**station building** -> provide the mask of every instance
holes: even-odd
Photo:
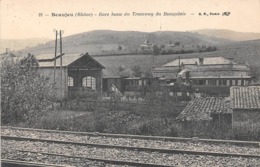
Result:
[[[39,64],[39,73],[40,73],[48,77],[50,82],[55,84],[56,92],[58,98],[63,99],[83,96],[88,93],[93,91],[102,92],[102,70],[104,67],[87,53],[83,53],[81,54],[68,54],[60,55],[55,58],[53,54],[44,54],[36,56]]]
[[[205,58],[197,58],[177,59],[165,64],[160,67],[154,68],[153,73],[153,77],[158,79],[163,80],[167,83],[172,83],[177,82],[177,78],[180,77],[184,80],[188,78],[191,83],[197,89],[205,92],[209,92],[205,89],[211,89],[218,88],[218,90],[221,90],[227,94],[229,94],[230,88],[232,86],[246,86],[250,84],[252,78],[249,74],[250,70],[247,65],[239,64],[235,63],[230,57],[229,59],[221,57],[207,57]],[[189,75],[187,77],[187,71]]]

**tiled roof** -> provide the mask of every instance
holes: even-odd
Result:
[[[233,64],[237,64],[233,62],[228,59],[221,57],[209,57],[207,58],[203,58],[203,65],[225,64],[230,64],[232,62]],[[197,62],[199,65],[199,58],[191,58],[187,59],[180,59],[180,64],[183,64],[181,63],[188,65],[188,64],[191,65],[195,65]],[[179,59],[177,59],[175,60],[163,65],[164,66],[179,66]]]
[[[234,109],[260,109],[260,86],[234,86],[230,88],[230,93],[231,107]]]
[[[192,121],[207,120],[211,120],[211,114],[216,114],[220,113],[223,114],[228,113],[232,113],[231,109],[230,108],[229,100],[227,98],[219,97],[208,97],[204,98],[198,98],[194,99],[191,101],[189,103],[177,118],[178,119],[184,121]]]

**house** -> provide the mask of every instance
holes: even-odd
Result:
[[[140,45],[142,51],[150,51],[152,49],[152,45],[153,45],[150,40],[147,39],[144,43]]]
[[[260,117],[260,86],[232,86],[230,90],[230,97],[231,107],[233,111],[233,122],[246,122],[259,123]]]
[[[177,59],[165,64],[160,67],[155,68],[153,71],[153,77],[158,78],[164,78],[169,83],[173,82],[177,82],[178,75],[180,71],[185,70],[189,71],[189,79],[193,87],[197,90],[202,93],[207,93],[211,91],[212,94],[217,94],[219,92],[228,96],[231,86],[245,86],[249,85],[251,81],[251,77],[249,74],[250,70],[248,66],[235,63],[232,58],[227,59],[222,57],[207,57],[205,58],[199,58]],[[185,80],[185,74],[181,77]],[[217,90],[215,92],[212,90]]]
[[[37,55],[36,57],[39,63],[39,72],[44,75],[49,77],[49,81],[52,83],[55,83],[57,97],[60,99],[73,98],[83,96],[90,92],[94,91],[101,92],[102,90],[102,70],[104,67],[87,53],[80,54],[70,54],[58,55],[55,59],[53,54],[47,54]],[[56,67],[55,65],[56,62]]]
[[[188,104],[176,119],[177,119],[178,125],[182,130],[180,135],[187,137],[191,137],[195,136],[200,137],[209,137],[214,136],[221,131],[221,133],[226,133],[231,129],[232,125],[232,111],[230,108],[230,104],[228,98],[220,97],[207,97],[205,98],[198,98],[191,100]]]
[[[231,124],[232,118],[232,111],[230,107],[229,99],[228,98],[220,97],[206,97],[202,98],[196,98],[190,101],[183,111],[180,114],[177,118],[178,120],[183,121],[209,121],[216,122],[220,124],[222,124],[226,123]]]

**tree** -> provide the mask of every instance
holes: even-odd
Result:
[[[131,71],[130,69],[125,68],[125,66],[123,65],[117,68],[117,70],[118,75],[119,75],[123,77],[130,77],[132,72]]]
[[[53,86],[48,82],[48,78],[43,76],[38,73],[38,63],[34,56],[29,54],[28,56],[20,60],[15,60],[15,58],[10,59],[10,58],[5,59],[2,61],[1,72],[1,110],[2,108],[1,120],[3,124],[15,124],[21,122],[26,122],[30,125],[35,118],[39,118],[44,114],[43,110],[49,105],[51,104],[51,101],[55,96],[52,90]]]
[[[176,46],[179,46],[180,44],[180,42],[178,41],[176,42],[174,42],[175,47]]]
[[[141,77],[142,75],[142,71],[140,66],[135,66],[132,68],[133,74],[133,76],[136,77]]]
[[[160,51],[165,48],[165,45],[163,44],[161,44],[159,50],[160,48]]]
[[[153,55],[156,56],[160,54],[160,48],[156,45],[154,45],[153,48]]]
[[[122,66],[118,67],[118,72],[122,72],[126,70],[123,64]]]
[[[120,51],[122,50],[122,46],[120,44],[118,47],[119,52]]]

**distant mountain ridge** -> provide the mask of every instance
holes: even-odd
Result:
[[[167,45],[171,41],[176,42],[180,42],[180,45],[195,45],[199,44],[212,45],[216,45],[221,43],[230,42],[229,40],[211,37],[190,32],[164,31],[150,32],[128,31],[97,30],[93,30],[95,31],[91,31],[72,35],[63,37],[63,49],[64,53],[80,53],[87,52],[91,55],[99,55],[120,54],[124,54],[135,53],[138,48],[148,39],[154,44],[161,45]],[[50,41],[50,42],[33,47],[20,50],[23,53],[31,53],[36,55],[44,53],[54,53],[54,41]]]
[[[236,41],[242,41],[253,40],[260,39],[260,33],[244,32],[238,32],[229,30],[221,29],[200,29],[202,30],[197,30],[191,31],[203,35],[205,35],[209,37],[213,37],[226,39]]]
[[[27,47],[31,47],[35,46],[39,44],[43,44],[48,42],[52,40],[51,39],[45,38],[32,38],[28,39],[0,39],[0,53],[2,53],[6,51],[7,48],[10,51],[23,49]]]

